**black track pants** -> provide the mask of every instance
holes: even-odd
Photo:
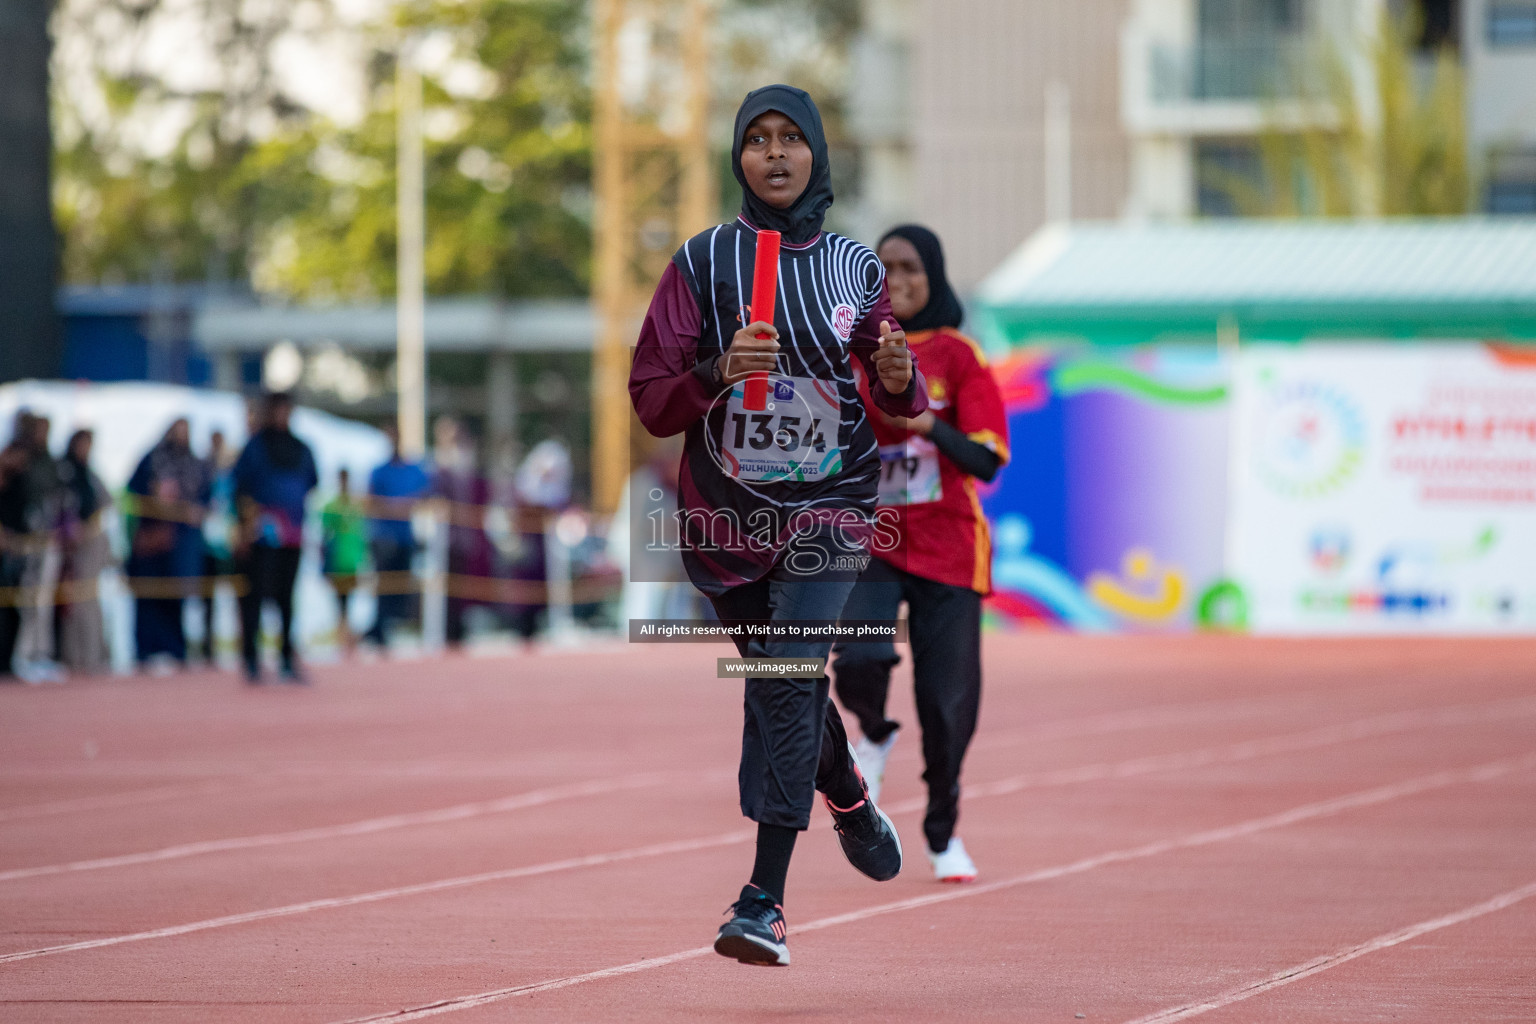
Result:
[[[301,548],[275,548],[255,544],[241,562],[239,570],[246,578],[246,592],[240,597],[240,615],[242,630],[242,658],[248,670],[255,672],[259,667],[259,645],[262,611],[265,600],[271,600],[277,605],[280,618],[279,648],[282,664],[285,668],[292,667],[294,658],[292,635],[294,590],[300,564]]]
[[[741,808],[745,816],[760,823],[803,829],[808,828],[815,792],[847,790],[855,770],[841,716],[829,694],[829,680],[825,676],[815,679],[752,678],[745,679],[743,740],[739,776]],[[793,573],[782,562],[764,577],[711,598],[720,620],[727,625],[753,620],[798,620],[837,621],[856,577],[852,572],[827,572],[808,577]],[[831,641],[769,641],[736,639],[742,657],[827,657]]]
[[[974,591],[914,576],[873,558],[844,606],[845,620],[895,620],[901,601],[907,601],[916,698],[929,798],[923,828],[931,850],[945,850],[958,822],[961,767],[977,723],[981,688],[980,639],[981,596]],[[900,659],[893,644],[851,643],[836,645],[833,666],[838,700],[858,718],[865,736],[878,743],[899,725],[885,716],[891,670]]]

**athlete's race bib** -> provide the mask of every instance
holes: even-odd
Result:
[[[942,498],[942,489],[938,449],[926,438],[914,435],[902,443],[880,447],[881,469],[878,502],[879,506],[902,506],[935,502]]]
[[[840,398],[835,383],[818,379],[775,375],[771,377],[766,409],[750,412],[743,406],[744,384],[738,381],[729,395],[720,450],[723,466],[729,475],[745,482],[822,480],[838,473],[842,467],[842,451],[838,444],[840,417]]]

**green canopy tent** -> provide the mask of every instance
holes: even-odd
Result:
[[[1407,220],[1207,221],[1188,223],[1094,223],[1047,226],[1025,243],[985,280],[976,294],[979,328],[992,348],[1055,343],[1113,346],[1246,340],[1459,338],[1536,343],[1536,217]]]

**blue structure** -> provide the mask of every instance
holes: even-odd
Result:
[[[104,382],[137,380],[196,386],[211,385],[214,373],[210,358],[198,345],[193,333],[196,314],[211,298],[226,298],[203,285],[125,285],[121,286],[73,286],[60,289],[57,306],[64,323],[65,344],[60,378]],[[242,384],[254,389],[260,382],[260,355],[245,358],[241,367]]]

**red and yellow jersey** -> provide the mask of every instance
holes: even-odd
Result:
[[[959,469],[924,437],[894,426],[870,403],[866,381],[861,376],[860,385],[882,455],[881,504],[882,535],[874,553],[891,564],[917,576],[987,594],[991,592],[991,534],[977,495],[977,480]],[[972,440],[989,448],[1006,464],[1009,458],[1006,413],[999,388],[978,344],[954,330],[911,332],[907,338],[927,383],[930,412]]]

